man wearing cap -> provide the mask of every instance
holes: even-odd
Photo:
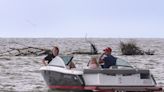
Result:
[[[100,66],[103,68],[109,68],[111,66],[116,65],[116,58],[115,57],[111,55],[112,49],[109,47],[105,48],[103,51],[105,52],[100,56],[99,61],[100,64],[104,63],[104,64]]]

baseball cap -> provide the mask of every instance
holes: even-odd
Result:
[[[102,51],[108,52],[112,52],[112,49],[109,47],[106,48]]]

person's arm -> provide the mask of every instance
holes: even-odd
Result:
[[[102,53],[99,59],[99,64],[104,63],[103,59],[101,58],[104,56],[104,52],[103,55]]]
[[[42,62],[45,66],[49,63],[45,61],[51,61],[52,56],[53,55],[49,54],[42,60]]]
[[[47,63],[45,61],[47,60],[43,59],[42,62],[46,67]]]

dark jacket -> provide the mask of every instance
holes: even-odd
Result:
[[[103,58],[104,64],[103,66],[102,64],[102,68],[109,68],[111,66],[116,65],[116,58],[115,57],[111,55],[107,55],[107,56]]]
[[[48,61],[48,65],[50,63],[53,58],[54,58],[56,57],[52,54],[48,54],[44,59],[44,60]]]

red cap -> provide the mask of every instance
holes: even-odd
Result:
[[[106,48],[102,51],[108,52],[112,52],[112,49],[109,47]]]

